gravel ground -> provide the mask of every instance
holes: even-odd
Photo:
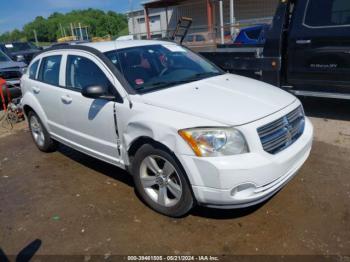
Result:
[[[59,151],[51,154],[44,154],[36,150],[24,123],[18,124],[13,131],[0,129],[0,212],[0,251],[7,255],[17,255],[26,245],[36,242],[39,255],[104,255],[107,259],[110,255],[151,254],[242,255],[350,255],[350,109],[349,102],[303,99],[304,106],[315,127],[315,137],[314,146],[310,157],[299,173],[288,185],[270,200],[256,207],[238,210],[219,210],[199,207],[183,219],[173,219],[162,216],[147,208],[135,195],[132,180],[124,171],[62,146]]]

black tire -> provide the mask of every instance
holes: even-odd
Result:
[[[136,153],[135,157],[133,161],[131,169],[135,185],[136,190],[147,205],[157,212],[172,217],[181,217],[187,214],[193,207],[195,202],[192,193],[188,180],[183,170],[176,161],[174,156],[170,153],[165,150],[154,147],[148,144],[141,147]],[[141,165],[146,158],[151,156],[155,156],[164,159],[169,162],[174,168],[176,172],[172,173],[182,182],[178,183],[181,185],[181,197],[178,198],[177,203],[169,207],[161,205],[158,203],[147,194],[142,184],[141,177]],[[155,185],[156,187],[159,185]],[[166,192],[170,192],[169,190]]]
[[[45,152],[51,152],[56,151],[56,150],[58,146],[58,142],[52,139],[50,135],[40,119],[36,113],[32,111],[31,110],[28,114],[28,121],[30,132],[34,142],[40,151]],[[32,122],[34,121],[36,120],[38,124],[39,124],[42,131],[42,139],[43,141],[39,143],[36,139],[33,131]]]

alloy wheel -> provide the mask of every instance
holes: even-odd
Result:
[[[32,116],[30,120],[30,122],[31,132],[34,139],[38,146],[42,147],[42,145],[43,147],[45,142],[45,138],[44,134],[43,129],[37,117],[36,116]]]
[[[180,178],[175,168],[169,161],[162,157],[154,155],[146,157],[142,162],[140,166],[140,173],[141,183],[147,195],[155,202],[162,206],[166,207],[170,207],[176,205],[180,201],[182,194],[182,186]]]

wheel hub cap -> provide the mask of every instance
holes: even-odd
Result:
[[[155,202],[163,206],[169,207],[173,206],[177,204],[181,198],[182,194],[182,187],[181,180],[175,168],[169,161],[162,157],[158,156],[147,156],[142,162],[140,166],[140,175],[141,181],[143,188],[148,196]]]
[[[30,121],[30,125],[32,134],[35,141],[39,146],[43,146],[45,142],[45,139],[43,131],[40,123],[36,116],[32,116]]]

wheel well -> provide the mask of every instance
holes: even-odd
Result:
[[[175,160],[183,170],[184,172],[184,170],[181,163],[180,162],[173,151],[171,150],[165,145],[149,137],[140,137],[135,140],[134,140],[129,148],[128,152],[130,164],[129,169],[132,165],[132,163],[136,154],[136,153],[142,146],[147,144],[152,146],[157,149],[160,149],[167,152],[174,157]]]
[[[128,152],[130,163],[130,165],[126,168],[129,170],[133,169],[131,168],[134,157],[136,153],[143,145],[148,144],[158,149],[162,149],[162,150],[166,151],[173,156],[178,165],[181,169],[184,174],[187,181],[189,185],[191,185],[189,178],[184,168],[179,160],[176,156],[175,153],[162,143],[156,141],[149,137],[140,137],[135,140],[134,140],[129,148]],[[190,186],[190,188],[193,198],[194,196],[194,201],[196,201],[193,191],[192,187]]]
[[[129,148],[128,153],[129,157],[134,157],[136,153],[143,145],[148,144],[149,144],[157,148],[165,150],[173,154],[173,152],[167,147],[161,143],[156,141],[149,137],[140,137],[133,141],[130,147]]]
[[[24,105],[23,110],[26,116],[28,116],[29,112],[33,111],[34,112],[35,112],[30,106],[26,105]]]

